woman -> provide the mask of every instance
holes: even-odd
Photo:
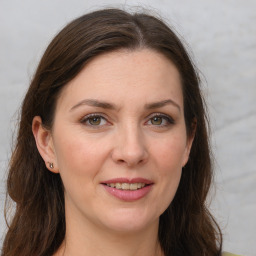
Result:
[[[148,256],[173,255],[221,255],[222,247],[221,231],[207,208],[206,199],[212,180],[212,170],[207,128],[207,120],[203,101],[200,90],[200,81],[196,70],[178,37],[160,20],[147,14],[132,14],[116,9],[108,9],[94,12],[83,16],[68,24],[53,40],[48,47],[39,65],[23,102],[17,143],[11,159],[8,180],[8,194],[16,204],[16,210],[3,244],[2,255],[71,255],[144,255]]]

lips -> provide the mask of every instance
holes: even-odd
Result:
[[[150,191],[153,185],[153,182],[147,179],[141,178],[135,178],[131,179],[123,178],[115,178],[117,179],[113,179],[105,181],[101,183],[104,187],[108,193],[115,197],[124,201],[133,201],[138,200],[146,196]]]

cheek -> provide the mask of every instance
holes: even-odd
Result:
[[[70,200],[79,202],[79,201],[86,201],[90,198],[94,198],[97,192],[95,189],[99,181],[99,175],[109,155],[109,142],[104,138],[97,139],[93,136],[86,136],[78,132],[75,135],[73,131],[72,135],[64,136],[60,134],[56,136],[56,144],[55,144],[57,160],[59,170],[67,196]]]
[[[104,143],[96,143],[99,141],[89,137],[85,137],[84,135],[79,133],[75,134],[73,133],[69,133],[68,136],[61,134],[58,136],[56,136],[56,143],[55,145],[57,161],[59,166],[60,171],[64,170],[68,170],[78,174],[80,173],[88,172],[100,163],[101,160],[104,159],[104,155],[106,150],[103,148]]]
[[[176,135],[178,136],[174,136],[169,139],[168,138],[162,141],[156,142],[154,148],[154,153],[151,155],[155,155],[155,159],[162,168],[159,169],[163,171],[162,175],[167,175],[172,171],[178,170],[182,169],[183,163],[186,156],[186,141],[183,136],[182,136]]]
[[[165,211],[172,201],[176,193],[180,180],[182,171],[182,167],[185,154],[186,150],[186,142],[184,136],[180,136],[176,135],[178,136],[174,136],[168,140],[163,141],[160,143],[155,143],[154,151],[155,152],[151,154],[155,156],[154,159],[156,166],[159,185],[158,189],[159,189],[155,199],[161,198],[161,205],[159,208],[161,213]]]
[[[102,162],[103,161],[105,152],[98,147],[100,146],[94,143],[90,143],[90,139],[85,140],[80,137],[82,136],[71,136],[67,137],[59,136],[56,139],[56,154],[59,170],[64,187],[67,201],[71,201],[75,204],[79,204],[79,202],[88,202],[88,198],[93,198],[96,196],[95,191],[95,186],[97,182],[96,178],[98,173],[99,173]],[[64,140],[61,138],[69,138]]]

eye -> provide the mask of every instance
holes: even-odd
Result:
[[[174,122],[174,121],[170,116],[162,114],[154,114],[154,115],[150,117],[150,118],[147,122],[148,125],[159,126],[167,126],[175,123]]]
[[[156,125],[161,125],[163,121],[163,118],[159,116],[156,116],[150,119],[151,123],[151,124]]]
[[[98,114],[91,114],[86,116],[81,120],[81,124],[82,123],[88,126],[102,126],[107,124],[107,119],[102,116]]]

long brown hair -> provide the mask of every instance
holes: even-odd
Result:
[[[159,233],[159,241],[166,256],[203,255],[215,256],[220,255],[222,242],[220,229],[206,207],[206,199],[212,180],[212,172],[211,157],[209,148],[207,122],[204,103],[201,93],[198,73],[181,42],[174,32],[161,20],[153,16],[141,13],[131,14],[118,9],[104,9],[87,14],[71,22],[55,37],[46,50],[40,62],[22,105],[17,142],[11,158],[7,186],[7,192],[9,196],[16,204],[15,213],[10,223],[2,248],[2,256],[31,256],[52,255],[59,248],[65,236],[64,188],[60,176],[47,170],[43,161],[37,150],[31,127],[33,116],[41,116],[44,125],[50,129],[53,125],[56,102],[61,91],[68,82],[72,80],[91,59],[103,53],[123,48],[133,50],[145,48],[155,50],[168,58],[175,64],[181,75],[184,103],[184,113],[187,131],[189,136],[193,133],[195,120],[197,128],[188,163],[183,170],[181,180],[175,197],[165,212],[160,216]]]

